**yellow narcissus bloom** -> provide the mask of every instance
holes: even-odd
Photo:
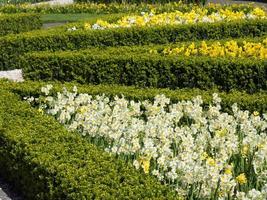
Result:
[[[84,26],[85,30],[87,30],[91,29],[91,25],[89,23],[85,23]]]
[[[99,26],[107,28],[111,26],[110,25],[108,22],[101,20],[97,20],[96,24],[100,25]]]
[[[267,39],[264,39],[262,43],[256,43],[243,41],[240,46],[235,40],[228,41],[223,44],[219,42],[215,42],[209,45],[204,41],[202,41],[200,45],[197,46],[194,42],[187,46],[183,45],[180,47],[170,48],[168,47],[163,50],[163,54],[166,55],[172,54],[175,55],[194,56],[195,55],[204,56],[217,57],[221,56],[222,57],[226,56],[227,57],[250,57],[262,59],[266,59],[267,57],[267,42],[266,44]]]
[[[253,9],[252,14],[256,16],[261,18],[266,16],[266,14],[264,10],[260,8],[256,7],[255,9],[254,7],[254,11]]]
[[[141,165],[145,173],[148,174],[149,173],[150,165],[150,159],[152,158],[148,157],[143,157],[141,158],[140,158],[139,162]]]
[[[208,47],[205,41],[202,41],[199,51],[200,54],[203,55],[207,55],[208,53]]]
[[[207,152],[204,152],[201,156],[201,160],[205,160],[209,157],[208,156]]]
[[[247,179],[245,173],[244,173],[240,174],[240,175],[236,177],[236,181],[241,185],[246,184],[247,183]]]
[[[228,132],[227,129],[223,128],[225,129],[217,130],[215,133],[215,135],[219,137],[223,137],[227,135]]]
[[[209,157],[208,156],[206,163],[211,166],[215,166],[216,164],[215,160],[213,158]]]
[[[44,114],[44,110],[41,108],[39,108],[38,111],[39,113]]]
[[[225,168],[225,174],[230,175],[232,175],[232,167],[233,166],[229,165]]]
[[[258,111],[254,111],[253,114],[255,116],[259,116],[259,112]]]
[[[243,157],[246,157],[248,155],[249,149],[249,145],[243,145],[242,150],[241,148],[241,153]]]
[[[82,114],[83,114],[87,111],[87,107],[85,106],[81,106],[79,110],[77,111]]]

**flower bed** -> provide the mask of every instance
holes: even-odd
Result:
[[[252,19],[267,19],[267,13],[263,9],[256,7],[251,11],[247,13],[240,11],[233,11],[227,8],[214,11],[215,12],[210,12],[206,9],[198,8],[185,13],[178,11],[170,13],[155,14],[151,13],[144,13],[140,16],[136,15],[130,16],[126,16],[122,18],[115,23],[109,23],[105,21],[99,20],[91,26],[90,24],[86,23],[84,28],[87,30],[94,29],[101,29],[99,30],[114,28],[127,28],[136,26],[141,27],[145,26],[146,27],[156,26],[171,25],[184,24],[207,23],[211,23],[223,21],[247,20]]]
[[[178,195],[187,198],[192,197],[197,199],[210,198],[234,198],[241,199],[252,196],[258,199],[263,199],[267,197],[267,180],[265,175],[267,171],[266,165],[267,159],[267,137],[266,133],[267,127],[267,115],[260,116],[256,111],[251,114],[247,111],[240,110],[235,103],[232,107],[233,115],[221,112],[221,100],[217,94],[213,94],[213,102],[206,110],[202,106],[203,101],[199,95],[190,101],[182,101],[172,105],[169,99],[162,95],[156,96],[153,103],[146,101],[140,102],[128,101],[124,98],[115,96],[113,100],[104,95],[93,97],[87,94],[77,94],[77,88],[73,87],[73,92],[64,91],[55,95],[50,96],[51,84],[41,89],[44,95],[35,100],[29,97],[28,102],[39,103],[39,111],[52,115],[70,131],[78,130],[83,136],[89,137],[89,141],[111,153],[132,161],[136,169],[155,176],[162,182],[171,186],[177,191]]]
[[[158,52],[157,50],[150,50],[151,53],[161,53],[164,55],[174,55],[195,56],[199,56],[222,57],[244,57],[248,58],[249,57],[261,59],[267,59],[267,38],[266,38],[261,42],[248,42],[244,40],[243,41],[239,46],[238,41],[232,40],[228,41],[224,43],[217,41],[214,42],[209,45],[205,42],[207,41],[202,41],[200,45],[196,45],[195,41],[189,45],[183,45],[179,47],[168,47]]]
[[[74,133],[70,133],[50,116],[43,115],[36,110],[30,107],[26,102],[22,102],[18,96],[0,88],[0,171],[1,175],[13,182],[23,195],[25,199],[38,199],[42,200],[63,199],[77,200],[84,199],[177,199],[176,194],[166,186],[160,184],[155,178],[136,171],[133,166],[119,158],[104,152],[94,145],[90,144],[85,139]]]

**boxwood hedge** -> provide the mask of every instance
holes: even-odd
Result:
[[[75,199],[79,200],[84,199],[177,199],[174,192],[166,186],[159,183],[156,179],[134,169],[134,167],[122,160],[102,151],[95,146],[90,144],[78,134],[67,131],[51,117],[43,115],[33,108],[26,102],[21,102],[18,96],[0,88],[0,174],[10,181],[11,181],[20,189],[25,199],[42,199],[46,200],[63,199]]]
[[[249,94],[245,92],[240,91],[222,92],[216,89],[207,90],[193,89],[185,89],[173,90],[167,89],[145,88],[141,88],[130,86],[108,85],[82,85],[75,82],[66,83],[52,82],[28,81],[21,83],[17,83],[6,81],[0,81],[0,88],[6,89],[11,91],[22,96],[33,96],[38,97],[41,93],[40,88],[48,84],[53,84],[55,91],[62,91],[62,88],[65,87],[71,90],[74,85],[78,87],[78,93],[87,93],[93,95],[105,94],[112,98],[116,95],[124,95],[126,99],[140,100],[140,101],[148,99],[151,100],[158,94],[163,94],[170,98],[172,102],[176,102],[182,100],[188,100],[198,95],[201,95],[205,104],[208,105],[212,100],[212,94],[216,92],[222,99],[222,110],[227,112],[231,112],[231,107],[234,103],[238,103],[239,107],[244,110],[254,111],[258,111],[261,113],[267,113],[267,91],[258,92],[253,94]]]
[[[47,50],[54,51],[59,50],[89,48],[93,46],[97,46],[101,47],[106,46],[117,46],[153,44],[163,44],[175,42],[194,40],[217,39],[227,38],[252,37],[262,36],[267,34],[267,19],[263,20],[247,20],[230,22],[210,23],[205,23],[189,25],[161,26],[148,28],[144,27],[102,30],[80,31],[66,31],[61,32],[41,31],[37,31],[29,33],[20,34],[19,36],[8,36],[0,38],[0,69],[10,69],[14,68],[13,64],[17,62],[18,56],[27,52]]]
[[[42,24],[40,19],[40,15],[38,14],[25,13],[22,13],[18,14],[0,14],[0,36],[2,36],[13,33],[17,33],[24,32],[32,30],[41,28]]]
[[[175,88],[194,88],[207,89],[215,87],[227,91],[234,89],[245,90],[249,92],[253,92],[267,89],[267,60],[240,58],[195,56],[187,57],[170,55],[166,56],[141,52],[126,52],[124,47],[120,52],[120,48],[112,48],[106,50],[92,51],[88,50],[75,52],[71,51],[59,52],[52,53],[48,52],[34,53],[25,54],[22,58],[20,63],[24,73],[24,77],[33,80],[47,80],[70,81],[75,80],[80,83],[103,84],[112,84],[133,85],[142,87]]]
[[[145,3],[137,4],[129,3],[131,4],[125,3],[111,3],[105,4],[99,3],[95,3],[89,2],[91,3],[77,3],[65,5],[53,5],[45,4],[36,6],[29,6],[29,4],[18,4],[20,5],[8,4],[0,5],[0,12],[5,13],[19,13],[23,12],[30,13],[28,12],[47,14],[55,14],[78,13],[84,13],[101,14],[124,13],[131,13],[150,12],[152,9],[158,13],[167,12],[177,11],[178,10],[182,12],[187,12],[191,10],[196,6],[192,4],[180,4],[176,2],[161,4],[156,3],[152,4]],[[249,4],[221,5],[217,4],[216,6],[209,6],[205,7],[210,11],[218,10],[220,8],[227,8],[236,11],[242,11],[246,13],[251,11],[254,7],[253,5]]]

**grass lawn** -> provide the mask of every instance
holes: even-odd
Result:
[[[96,14],[82,13],[78,13],[76,14],[45,14],[41,16],[41,18],[44,23],[53,22],[72,22],[90,20],[99,18],[105,15],[106,14]]]

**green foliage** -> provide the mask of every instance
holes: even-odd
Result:
[[[143,3],[139,4],[127,3],[112,3],[106,4],[94,3],[77,3],[66,5],[56,5],[51,6],[47,4],[35,6],[29,6],[29,4],[14,5],[14,4],[0,5],[0,12],[5,13],[9,13],[32,12],[37,13],[50,14],[83,13],[100,14],[123,13],[131,13],[150,12],[152,8],[157,13],[170,12],[178,10],[182,12],[186,12],[191,10],[196,5],[190,4],[191,5],[185,4],[181,4],[176,2],[161,4],[158,3],[154,4]],[[221,6],[222,8],[227,6],[227,8],[236,11],[242,10],[246,13],[250,11],[254,6],[247,4],[243,4],[241,5],[227,5]],[[209,7],[205,7],[210,11],[218,10],[217,6],[213,6]],[[148,0],[151,2],[153,0]],[[137,0],[135,1],[141,1]]]
[[[103,3],[107,4],[112,3],[124,3],[133,4],[150,3],[157,4],[157,3],[161,4],[159,3],[165,4],[163,3],[177,2],[177,0],[74,0],[74,2],[81,3],[93,3],[91,2],[99,3]]]
[[[47,200],[58,199],[75,199],[79,200],[84,199],[177,199],[174,192],[166,186],[162,185],[154,178],[146,175],[134,169],[132,165],[105,152],[92,145],[78,134],[73,132],[69,132],[58,123],[51,117],[43,115],[33,108],[26,102],[21,102],[17,96],[5,90],[0,89],[0,117],[1,121],[0,134],[0,174],[10,181],[14,181],[16,185],[21,191],[25,199],[43,199]]]
[[[1,36],[13,33],[16,34],[16,33],[25,32],[32,30],[41,28],[42,24],[40,18],[41,17],[37,14],[29,14],[23,13],[21,14],[0,14],[0,36]]]
[[[63,84],[58,82],[42,82],[28,81],[20,83],[16,83],[7,81],[0,81],[0,88],[6,89],[11,91],[22,96],[33,96],[38,97],[41,93],[40,88],[48,84],[53,84],[55,90],[61,92],[63,87],[65,87],[70,90],[71,90],[73,86],[78,86],[78,93],[87,93],[93,95],[98,95],[105,94],[110,97],[114,97],[116,95],[124,95],[128,99],[139,101],[148,99],[151,100],[158,94],[163,94],[171,99],[172,102],[176,102],[182,100],[189,100],[198,95],[201,95],[203,99],[205,104],[208,105],[212,100],[212,94],[216,92],[222,99],[222,110],[227,112],[231,112],[231,107],[234,103],[238,103],[239,107],[244,110],[248,110],[252,112],[257,111],[261,113],[267,113],[267,92],[265,91],[260,92],[252,94],[249,94],[245,92],[237,91],[225,92],[221,92],[216,89],[207,90],[193,89],[181,89],[173,90],[167,89],[145,88],[139,88],[132,86],[106,85],[82,85],[74,82],[68,83]]]
[[[184,0],[184,2],[190,4],[191,3],[199,5],[203,5],[202,6],[206,4],[207,2],[207,0]]]
[[[51,52],[30,53],[23,56],[20,62],[25,78],[33,80],[44,80],[49,81],[53,80],[64,81],[76,81],[80,83],[101,84],[112,84],[133,85],[143,87],[174,88],[195,88],[208,89],[214,87],[227,91],[234,89],[245,90],[249,92],[253,92],[267,89],[267,69],[266,60],[262,60],[242,58],[214,57],[194,56],[186,57],[180,56],[152,54],[144,52],[127,51],[127,48],[118,48],[120,47],[103,50],[88,50],[75,52],[71,51],[50,53]]]
[[[0,5],[13,4],[11,5],[16,4],[29,3],[33,3],[44,2],[48,0],[0,0]]]
[[[148,28],[144,27],[124,28],[107,30],[71,31],[62,30],[62,32],[44,31],[35,31],[18,35],[19,36],[6,36],[0,38],[0,69],[12,69],[16,63],[19,56],[27,52],[47,50],[53,51],[62,50],[73,50],[85,48],[89,48],[93,46],[103,47],[104,46],[116,46],[154,44],[163,44],[175,42],[194,40],[217,39],[232,37],[232,38],[245,37],[254,37],[266,35],[267,31],[267,20],[246,20],[242,21],[213,23],[205,23],[189,25],[164,26],[152,27]]]

